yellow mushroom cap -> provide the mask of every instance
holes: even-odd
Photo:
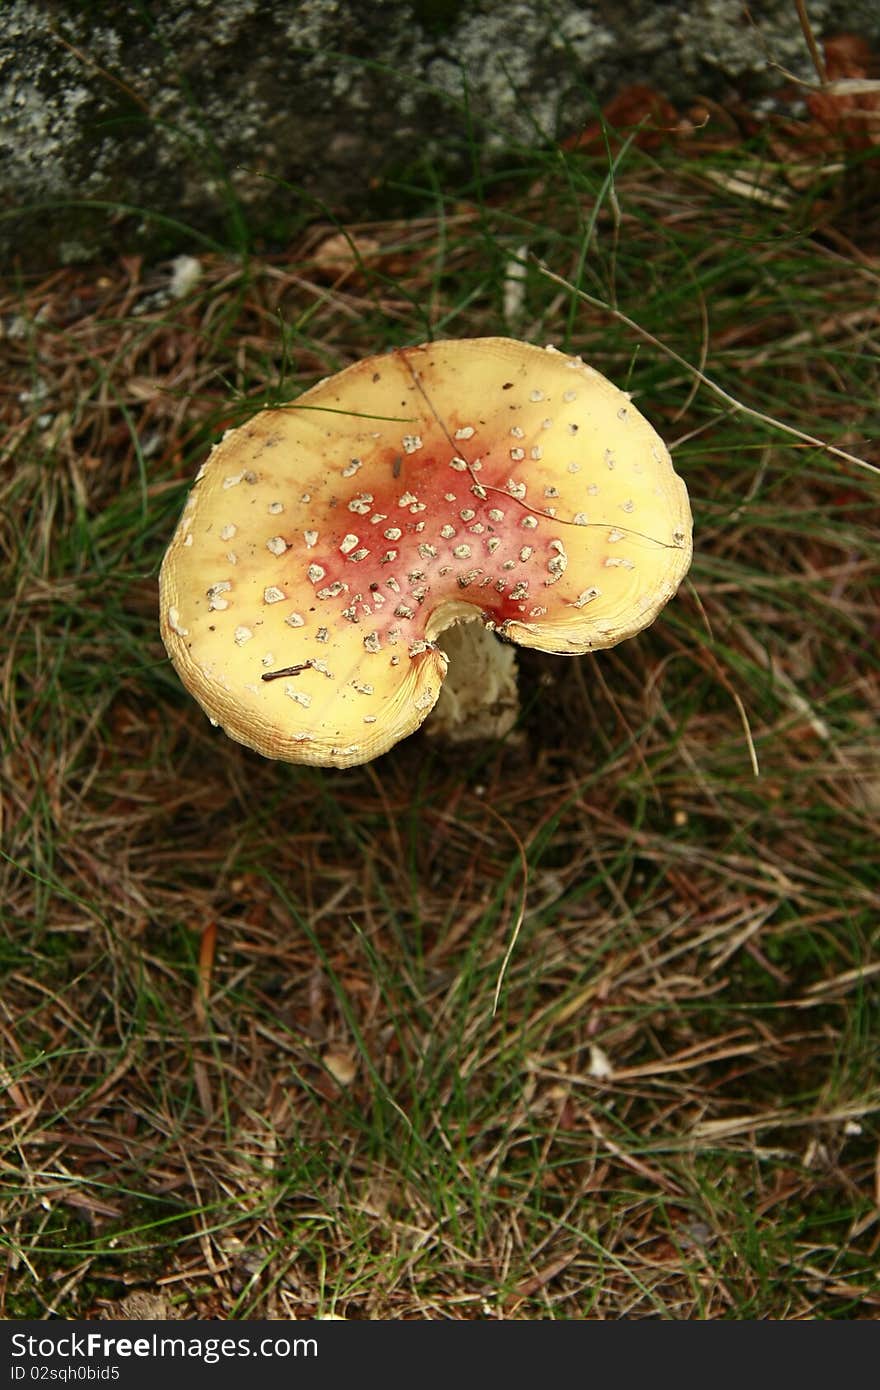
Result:
[[[161,631],[166,648],[185,686],[227,734],[268,757],[344,768],[376,757],[420,725],[437,699],[447,662],[434,640],[452,621],[474,617],[518,644],[560,654],[579,654],[613,645],[649,625],[677,589],[691,562],[691,518],[687,493],[659,436],[621,390],[576,357],[499,337],[430,343],[361,361],[307,391],[289,406],[263,411],[224,437],[202,467],[164,560],[160,578]]]

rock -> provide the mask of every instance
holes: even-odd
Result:
[[[428,185],[427,168],[450,180],[470,168],[475,141],[488,151],[572,136],[625,83],[650,82],[673,102],[686,103],[699,94],[760,96],[781,83],[769,60],[808,79],[813,73],[791,0],[768,0],[752,22],[731,0],[621,0],[613,6],[585,0],[306,0],[280,5],[269,0],[169,0],[143,7],[116,0],[85,6],[78,0],[8,0],[0,14],[0,208],[0,249],[27,264],[77,260],[115,248],[197,252],[207,236],[234,248],[251,235],[277,242],[330,207],[344,219],[401,208],[400,184]],[[817,35],[847,28],[875,40],[880,32],[880,12],[873,0],[812,0],[809,13]]]

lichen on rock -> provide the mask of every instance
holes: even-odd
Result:
[[[783,69],[807,80],[814,76],[795,9],[787,0],[770,0],[751,14],[726,0],[685,0],[651,5],[625,0],[612,7],[587,0],[396,0],[305,0],[283,7],[266,0],[167,0],[146,10],[118,0],[87,7],[76,0],[8,0],[0,13],[0,206],[23,212],[0,226],[0,250],[51,262],[65,239],[100,253],[118,242],[120,221],[127,246],[154,243],[161,234],[181,251],[184,223],[229,242],[242,222],[264,236],[310,207],[330,205],[342,216],[363,216],[382,179],[427,158],[447,180],[470,166],[475,141],[492,154],[512,142],[532,145],[576,133],[602,102],[628,83],[645,81],[682,106],[698,95],[754,97],[780,86]],[[880,40],[880,10],[872,0],[813,0],[809,13],[817,37],[843,29]],[[41,236],[26,235],[38,216]]]

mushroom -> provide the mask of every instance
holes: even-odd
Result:
[[[420,727],[438,699],[449,661],[437,640],[449,626],[466,621],[470,633],[498,647],[495,635],[545,652],[572,655],[612,646],[650,624],[681,583],[691,559],[691,519],[687,493],[659,436],[621,391],[577,357],[499,337],[429,343],[362,360],[313,387],[288,406],[264,410],[224,436],[200,470],[162,565],[160,583],[161,631],[168,653],[184,685],[225,733],[267,757],[342,768],[371,760]]]

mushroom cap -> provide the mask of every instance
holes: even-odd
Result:
[[[691,560],[691,518],[687,493],[660,438],[623,392],[577,357],[499,337],[430,343],[363,360],[312,387],[289,405],[262,411],[224,437],[201,468],[160,571],[160,612],[163,641],[183,684],[227,734],[267,757],[344,768],[376,757],[420,725],[437,699],[447,662],[434,640],[451,622],[475,617],[513,642],[552,653],[579,654],[614,645],[650,624],[679,586]]]

